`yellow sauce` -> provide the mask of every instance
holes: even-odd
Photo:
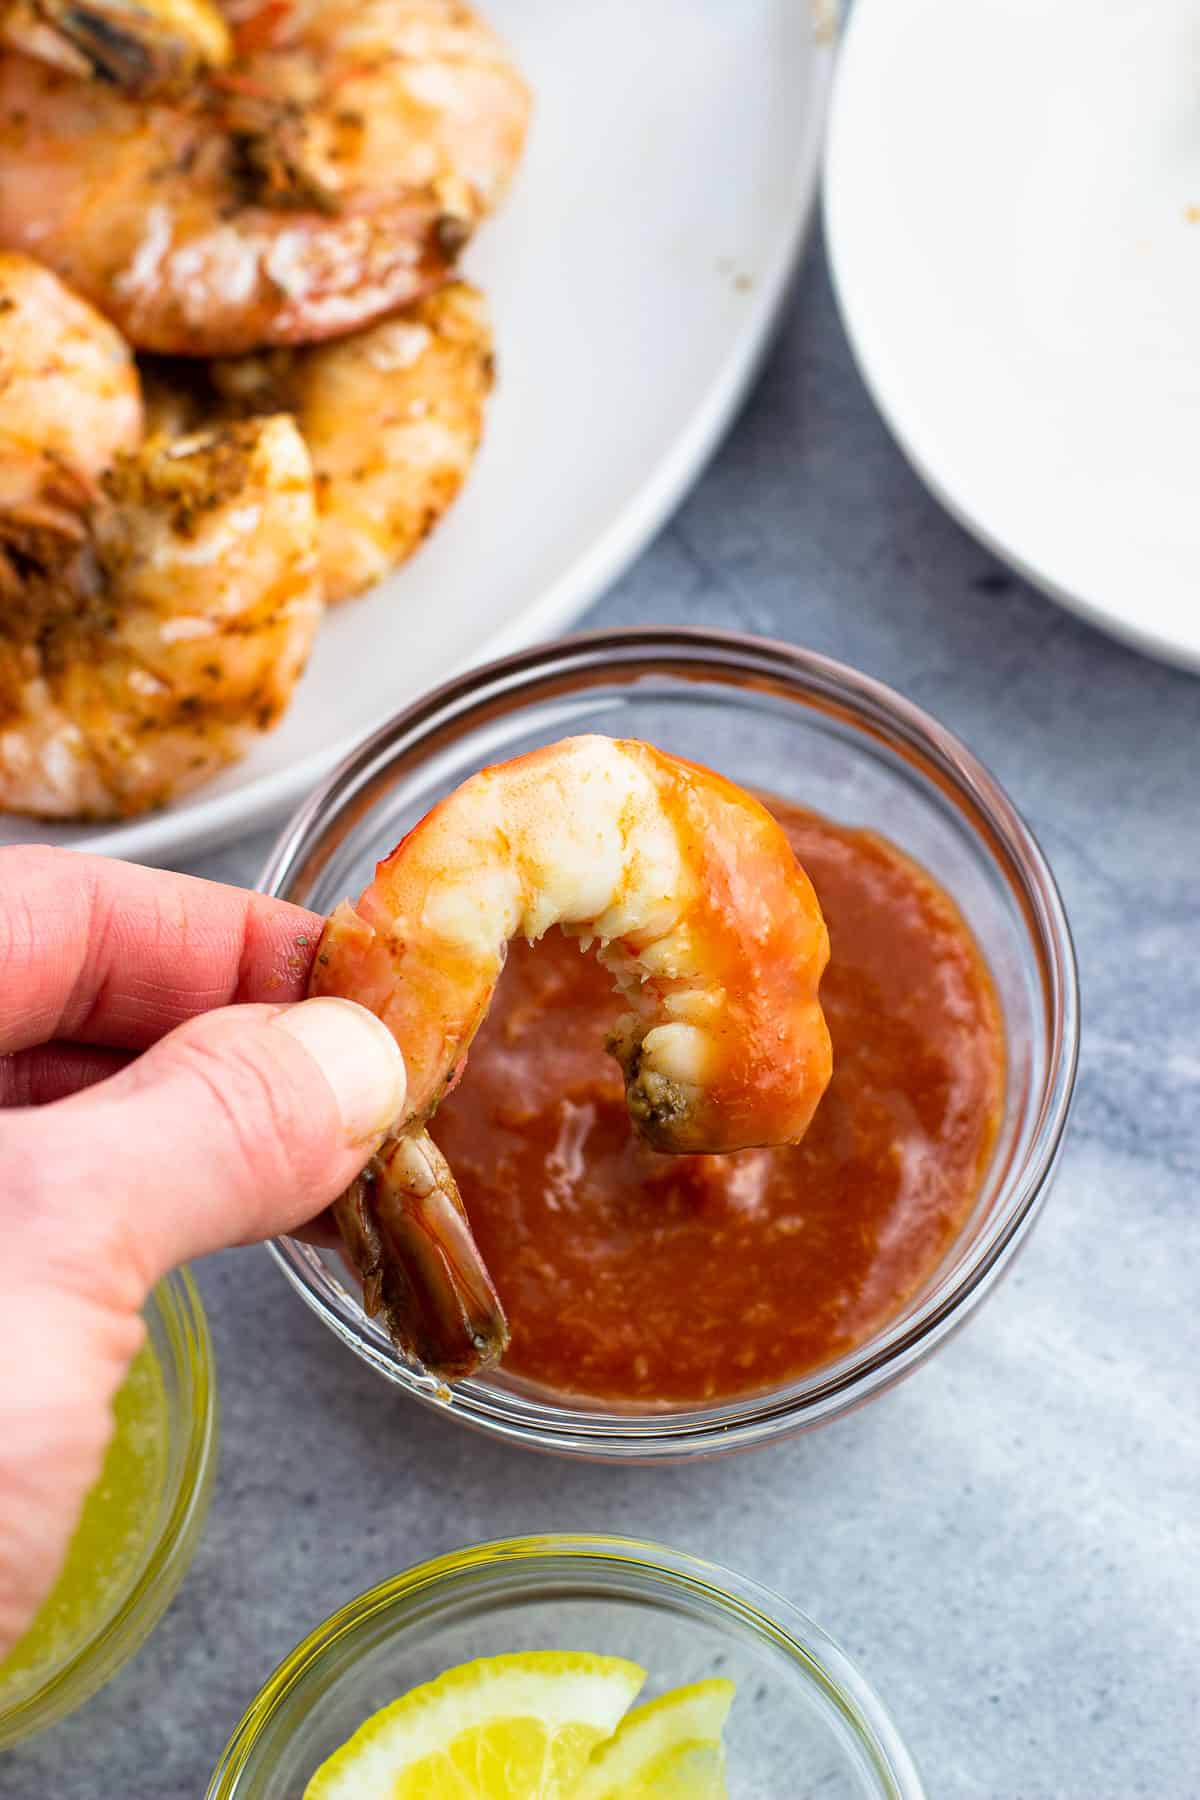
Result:
[[[59,1579],[25,1635],[0,1666],[0,1706],[11,1706],[40,1687],[115,1612],[144,1558],[156,1520],[166,1472],[167,1442],[167,1402],[160,1366],[151,1346],[144,1346],[114,1400],[116,1427],[99,1479],[87,1499]]]

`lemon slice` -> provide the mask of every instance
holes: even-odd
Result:
[[[628,1714],[610,1739],[598,1746],[571,1800],[726,1800],[725,1765],[722,1730],[734,1696],[734,1683],[714,1678],[691,1686],[677,1688]]]
[[[304,1800],[568,1800],[596,1744],[609,1737],[641,1688],[646,1671],[624,1659],[581,1653],[547,1651],[494,1656],[456,1667],[377,1712],[317,1770],[306,1788]]]

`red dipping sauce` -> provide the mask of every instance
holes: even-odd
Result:
[[[510,1320],[506,1371],[566,1395],[645,1404],[709,1402],[779,1385],[843,1354],[874,1333],[931,1273],[972,1208],[995,1136],[1003,1094],[1004,1041],[995,988],[960,913],[931,877],[882,839],[769,800],[814,885],[830,931],[832,952],[820,993],[833,1042],[833,1078],[801,1145],[692,1158],[658,1155],[637,1140],[627,1114],[620,1072],[602,1046],[621,1004],[602,968],[557,932],[533,948],[516,943],[460,1085],[438,1109],[434,1134],[455,1171],[476,1236]]]

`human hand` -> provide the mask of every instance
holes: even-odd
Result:
[[[60,850],[21,847],[0,851],[0,1659],[16,1644],[54,1580],[112,1432],[111,1400],[145,1334],[139,1312],[152,1286],[170,1267],[206,1252],[294,1230],[329,1205],[357,1174],[404,1100],[402,1055],[387,1030],[366,1010],[339,999],[303,1000],[323,921],[309,912],[236,889]]]

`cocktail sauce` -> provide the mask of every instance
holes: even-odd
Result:
[[[1005,1045],[991,977],[957,908],[931,877],[884,839],[770,800],[818,893],[833,948],[820,993],[833,1041],[834,1073],[808,1133],[798,1147],[676,1158],[645,1149],[629,1124],[619,1070],[603,1046],[621,1002],[596,961],[556,932],[533,948],[516,943],[460,1085],[438,1110],[434,1131],[458,1178],[474,1230],[509,1316],[512,1335],[505,1370],[562,1393],[624,1402],[708,1402],[775,1386],[846,1353],[878,1329],[935,1268],[972,1207],[995,1135],[1003,1091]]]

